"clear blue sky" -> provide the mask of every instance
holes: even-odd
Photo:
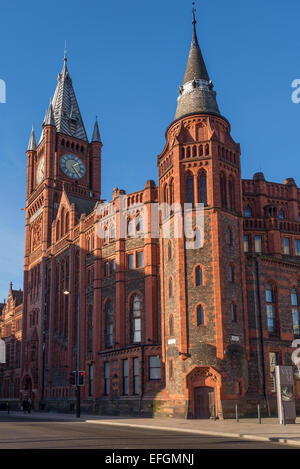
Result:
[[[0,226],[0,298],[7,296],[9,281],[13,281],[15,289],[23,286],[24,212],[19,209],[25,206],[26,150],[32,123],[39,139],[42,120],[55,88],[57,75],[62,68],[64,43],[67,39],[68,65],[88,135],[91,136],[95,115],[99,115],[100,131],[104,145],[102,166],[104,198],[111,199],[112,188],[117,186],[129,192],[141,189],[148,178],[157,181],[156,156],[163,150],[165,130],[174,117],[178,87],[182,81],[191,39],[191,2],[186,0],[135,0],[107,2],[100,0],[42,2],[35,0],[17,0],[1,4],[0,53],[0,78],[7,82],[7,104],[0,104],[0,189],[2,222]],[[291,102],[291,82],[300,76],[300,39],[299,30],[300,2],[296,0],[253,0],[249,2],[238,0],[212,0],[208,2],[196,1],[198,37],[210,76],[214,83],[220,110],[231,121],[233,138],[241,144],[243,178],[251,178],[261,167],[268,180],[282,182],[287,177],[294,177],[299,186],[300,106]]]

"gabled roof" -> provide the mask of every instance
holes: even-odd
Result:
[[[19,290],[12,290],[12,296],[15,301],[16,301],[15,305],[18,306],[23,303],[23,291]]]
[[[75,94],[72,83],[72,81],[67,68],[67,60],[65,56],[62,71],[58,76],[58,82],[52,101],[55,124],[57,131],[58,132],[86,141],[88,141],[85,129]]]

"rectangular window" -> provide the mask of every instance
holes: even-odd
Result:
[[[143,255],[143,251],[141,251],[137,253],[137,267],[139,268],[143,267],[144,263]]]
[[[299,239],[295,239],[295,254],[296,256],[300,256],[300,241]]]
[[[104,393],[105,395],[109,395],[110,389],[110,367],[109,362],[105,362],[104,367],[104,378],[105,386]]]
[[[93,396],[93,365],[89,365],[89,396]]]
[[[285,255],[289,255],[290,253],[290,243],[289,238],[284,238],[284,253]]]
[[[244,235],[244,252],[249,252],[249,237],[248,235]]]
[[[152,380],[160,380],[161,378],[161,361],[159,356],[150,356],[149,359],[149,379]]]
[[[128,359],[124,359],[126,360],[123,360],[123,395],[128,395]]]
[[[110,267],[109,263],[110,265],[109,261],[106,261],[105,264],[105,270],[104,275],[105,277],[109,276],[110,271],[109,267]]]
[[[113,343],[113,324],[111,323],[107,325],[107,345],[108,347],[112,347]]]
[[[128,268],[130,269],[134,269],[134,256],[133,254],[129,254],[128,257]]]
[[[255,252],[257,253],[261,253],[262,251],[262,237],[258,235],[259,236],[255,236]]]
[[[133,391],[135,395],[138,395],[139,393],[139,360],[138,358],[134,358],[133,361]]]
[[[139,317],[137,318],[133,318],[133,341],[134,343],[138,343],[141,342],[141,318]]]
[[[278,359],[278,353],[276,352],[270,352],[269,355],[270,371],[271,387],[271,391],[274,392],[276,391],[275,380],[275,366],[279,364]]]
[[[272,305],[267,305],[267,317],[268,331],[271,332],[275,332],[275,315],[274,306]]]
[[[116,272],[116,261],[114,258],[112,261],[112,271],[115,272]]]

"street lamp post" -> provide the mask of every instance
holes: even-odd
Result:
[[[76,377],[76,417],[80,419],[80,406],[81,408],[80,395],[79,375],[80,367],[80,285],[78,285],[78,312],[77,319],[78,323],[77,332],[77,356]],[[70,295],[72,291],[66,290],[65,289],[64,294],[65,295]]]

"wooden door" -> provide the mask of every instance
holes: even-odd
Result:
[[[213,407],[215,403],[214,388],[208,387],[198,387],[194,389],[194,407],[195,411],[194,413],[194,417],[200,419],[205,419],[210,418],[213,414]]]

